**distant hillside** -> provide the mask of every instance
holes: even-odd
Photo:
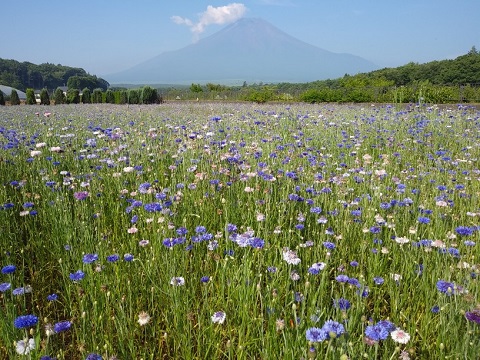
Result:
[[[70,78],[78,81],[73,81],[74,85],[79,85],[78,88],[88,87],[92,90],[95,88],[101,88],[105,91],[110,84],[105,80],[92,75],[88,74],[84,69],[46,63],[38,65],[28,62],[19,62],[15,60],[4,59],[0,59],[0,84],[18,89],[24,91],[28,88],[39,89],[47,88],[49,90],[53,90],[61,86],[67,86]]]
[[[176,51],[166,52],[123,72],[104,76],[112,83],[141,83],[145,84],[160,83],[190,84],[194,82],[206,83],[210,82],[226,84],[241,84],[245,81],[250,82],[303,82],[338,77],[346,73],[353,74],[372,70],[378,68],[371,62],[355,55],[334,53],[314,46],[294,38],[262,19],[243,18],[208,37]]]

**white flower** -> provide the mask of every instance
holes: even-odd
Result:
[[[143,311],[139,313],[137,322],[142,326],[146,325],[150,320],[151,318],[148,313],[147,313]]]
[[[214,323],[223,324],[226,319],[226,313],[222,311],[216,311],[211,317],[212,322]]]
[[[283,258],[288,264],[297,265],[301,262],[301,259],[297,256],[296,252],[291,250],[288,248],[284,248],[283,251],[282,256],[283,254]]]
[[[410,240],[408,238],[404,237],[396,237],[395,240],[397,243],[402,245],[410,242]]]
[[[410,335],[406,332],[401,329],[397,329],[393,331],[390,334],[392,338],[395,342],[403,344],[407,344],[410,339]]]
[[[29,354],[30,351],[35,349],[35,340],[32,338],[28,339],[26,339],[18,341],[16,344],[16,352],[21,355],[24,355]]]
[[[185,281],[183,277],[172,277],[170,284],[174,286],[181,286],[185,285]]]

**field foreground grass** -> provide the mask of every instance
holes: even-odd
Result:
[[[480,171],[479,167],[480,110],[464,105],[445,107],[422,105],[398,108],[394,106],[220,103],[171,103],[145,106],[87,105],[1,107],[0,112],[0,313],[0,358],[71,359],[477,359],[480,353],[479,222]]]

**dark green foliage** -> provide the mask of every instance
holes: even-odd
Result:
[[[109,84],[102,79],[97,78],[96,76],[88,75],[84,75],[80,76],[76,75],[70,77],[67,82],[67,87],[70,89],[78,89],[87,88],[92,91],[96,88],[100,88],[104,91],[107,90]]]
[[[67,94],[67,103],[70,104],[76,104],[80,103],[80,94],[78,89],[68,89]]]
[[[13,87],[18,89],[24,91],[28,88],[40,89],[41,88],[54,89],[63,86],[68,83],[70,77],[81,77],[94,80],[97,84],[93,87],[98,87],[103,89],[107,89],[109,85],[105,80],[88,74],[84,69],[46,63],[38,65],[27,62],[20,62],[13,60],[0,59],[0,84]],[[79,89],[85,86],[77,87]]]
[[[40,95],[40,104],[43,105],[50,105],[50,100],[49,95],[47,89],[46,90],[45,88],[41,90]]]
[[[12,89],[10,97],[10,104],[13,105],[20,105],[20,100],[17,91],[14,89]]]
[[[142,99],[141,103],[146,104],[153,104],[158,103],[158,94],[157,90],[149,86],[145,86],[141,91],[142,92],[141,99]]]
[[[55,105],[65,104],[66,100],[65,96],[61,88],[57,88],[54,93],[54,101]]]
[[[105,102],[108,103],[113,104],[115,103],[115,99],[114,92],[110,89],[106,91],[105,96]]]
[[[116,98],[116,103],[119,104],[127,104],[128,100],[128,95],[127,90],[119,90],[115,92]]]
[[[196,93],[204,92],[203,91],[203,89],[201,85],[200,84],[196,84],[192,83],[190,87],[190,91]]]
[[[93,94],[91,100],[92,103],[102,103],[103,101],[103,94],[102,89],[96,88],[98,89],[94,89]]]
[[[4,106],[5,104],[5,99],[4,95],[2,91],[0,91],[0,106]]]
[[[140,102],[140,92],[141,90],[134,89],[130,89],[129,91],[128,89],[128,104],[139,104]]]
[[[91,93],[90,89],[86,88],[85,87],[82,91],[82,94],[81,99],[82,103],[86,104],[91,103]]]
[[[29,105],[35,105],[36,103],[35,94],[34,89],[30,88],[29,87],[26,91],[26,104]]]

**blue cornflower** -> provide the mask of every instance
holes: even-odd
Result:
[[[120,256],[117,254],[113,254],[108,256],[106,257],[108,258],[106,258],[108,262],[115,262],[119,260]]]
[[[380,285],[384,283],[384,279],[381,277],[374,277],[374,282],[376,285]]]
[[[22,328],[29,328],[35,326],[38,322],[38,317],[34,315],[24,315],[18,317],[14,320],[14,324],[15,328],[21,329]]]
[[[388,337],[389,333],[387,329],[384,327],[378,324],[374,325],[370,325],[366,327],[365,331],[365,335],[370,339],[374,341],[377,341],[384,340]]]
[[[126,253],[128,254],[124,254],[124,260],[128,262],[129,262],[133,261],[134,257],[132,254]]]
[[[467,246],[475,246],[476,243],[475,242],[470,240],[466,240],[465,242],[464,240],[464,245]]]
[[[333,304],[335,308],[339,308],[340,310],[344,311],[348,310],[351,306],[350,302],[347,299],[341,298],[337,300],[335,299],[333,300]]]
[[[443,280],[439,280],[438,282],[437,280],[436,286],[437,288],[440,292],[450,296],[450,295],[454,294],[455,286],[453,282],[448,282]]]
[[[133,217],[132,215],[131,222],[133,224],[135,224],[138,220],[138,215],[134,215]]]
[[[229,233],[236,232],[237,230],[237,226],[233,224],[228,224],[227,226],[227,230]]]
[[[82,280],[85,276],[85,273],[83,271],[79,270],[78,270],[74,273],[70,273],[70,275],[69,276],[72,281],[78,281]]]
[[[85,254],[83,257],[83,263],[89,264],[94,262],[98,260],[98,255],[96,254]]]
[[[356,287],[360,287],[361,285],[358,279],[354,278],[350,278],[350,276],[347,281],[348,283],[348,284],[352,285]]]
[[[371,233],[376,234],[380,233],[381,232],[381,228],[377,226],[372,226],[369,230]]]
[[[455,229],[456,233],[460,235],[461,236],[469,236],[473,234],[474,230],[474,228],[472,227],[464,226],[460,226]]]
[[[24,286],[26,287],[21,287],[17,288],[12,291],[12,294],[16,296],[21,295],[25,295],[23,294],[30,293],[32,290],[33,289],[29,286]]]
[[[306,339],[311,342],[321,342],[327,339],[328,335],[323,329],[315,327],[313,327],[306,330]]]
[[[356,267],[360,264],[356,261],[354,260],[350,262],[350,266],[355,267]]]
[[[342,324],[332,320],[327,320],[329,321],[326,321],[322,328],[322,329],[327,335],[327,339],[334,338],[339,336],[345,332],[344,326]]]
[[[183,236],[187,234],[188,232],[188,231],[185,227],[181,227],[177,229],[176,228],[176,233],[181,236]]]
[[[144,205],[144,209],[148,212],[158,212],[162,210],[162,206],[160,203],[156,202],[152,203],[149,203]]]
[[[269,266],[268,268],[267,266],[267,271],[271,273],[275,273],[277,272],[277,268],[273,266]]]
[[[342,275],[338,275],[335,279],[337,282],[344,283],[348,281],[349,279],[350,278],[346,275],[340,274]]]
[[[4,274],[10,274],[14,272],[15,272],[16,268],[16,266],[14,265],[7,265],[5,266],[1,269],[1,273]]]
[[[11,285],[12,284],[4,282],[6,283],[1,283],[0,286],[0,292],[5,292],[11,288]]]
[[[54,325],[54,329],[55,333],[58,333],[66,331],[70,329],[71,325],[72,325],[70,321],[61,321],[63,322],[59,322],[55,324]]]
[[[201,277],[200,281],[203,283],[208,283],[210,281],[210,277],[208,276],[205,276]]]
[[[312,207],[311,209],[310,207],[310,212],[316,214],[320,214],[322,211],[323,210],[319,207]]]
[[[396,326],[391,322],[387,320],[381,320],[377,322],[377,325],[384,327],[388,332],[391,332],[396,329]]]
[[[94,353],[90,353],[90,355],[89,353],[85,359],[86,360],[101,360],[103,359],[101,355]]]
[[[448,249],[448,253],[454,257],[458,258],[460,257],[460,253],[458,249],[456,248],[451,247],[449,248]]]
[[[23,208],[30,208],[34,206],[35,205],[31,202],[26,202],[23,204]]]
[[[331,242],[326,242],[328,241],[324,242],[323,241],[323,246],[329,250],[331,250],[335,249],[335,244]]]
[[[419,223],[424,224],[428,224],[430,221],[431,220],[427,217],[418,217],[418,219],[417,219]]]
[[[49,295],[48,294],[47,299],[49,301],[56,301],[58,299],[58,295],[54,293]]]
[[[205,226],[198,226],[195,228],[195,232],[198,234],[201,234],[206,232],[206,230]]]
[[[355,210],[352,210],[351,213],[352,216],[360,216],[362,215],[362,211],[359,209]]]
[[[439,312],[440,311],[440,307],[437,305],[435,305],[431,308],[431,312],[435,314]]]
[[[308,274],[309,273],[313,275],[316,275],[322,270],[325,268],[326,264],[322,262],[318,263],[314,263],[308,270]]]
[[[257,237],[255,237],[251,240],[250,245],[252,247],[258,249],[262,249],[264,247],[265,243],[266,242],[262,239]]]

